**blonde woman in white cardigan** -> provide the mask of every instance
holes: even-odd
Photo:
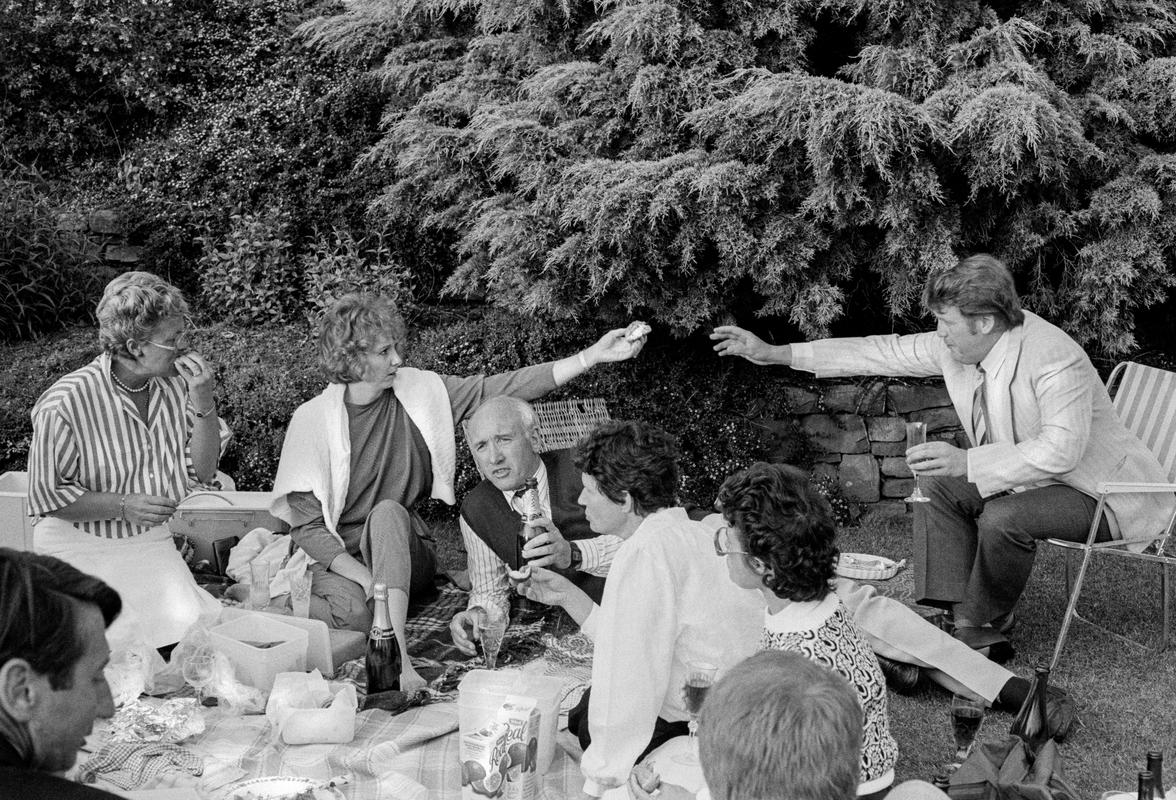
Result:
[[[624,329],[611,330],[592,346],[567,358],[492,376],[455,377],[404,366],[407,332],[404,320],[390,300],[378,296],[357,294],[343,297],[325,314],[319,330],[318,358],[330,382],[323,392],[296,409],[287,431],[274,489],[279,495],[271,511],[290,525],[292,537],[313,561],[311,615],[332,627],[366,631],[372,622],[371,601],[374,583],[387,584],[391,618],[402,652],[401,688],[407,692],[424,684],[409,661],[404,632],[410,596],[427,597],[434,587],[435,558],[429,528],[414,510],[417,503],[430,497],[454,504],[455,426],[490,396],[509,395],[528,400],[540,397],[597,364],[628,359],[639,353],[645,339],[627,340]]]

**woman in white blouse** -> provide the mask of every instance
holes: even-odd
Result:
[[[153,647],[175,644],[201,613],[218,610],[218,602],[198,586],[175,547],[166,523],[185,496],[214,482],[218,460],[231,435],[216,411],[214,369],[200,354],[187,347],[188,306],[179,290],[157,276],[137,271],[122,274],[108,284],[97,308],[102,353],[92,362],[58,380],[39,399],[32,413],[34,430],[29,459],[31,513],[41,517],[34,527],[34,549],[57,557],[113,586],[122,597],[124,613],[109,632],[113,639],[131,632]]]

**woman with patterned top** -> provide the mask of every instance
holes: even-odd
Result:
[[[217,464],[231,433],[216,413],[214,368],[187,345],[188,306],[178,289],[157,276],[137,271],[122,274],[108,284],[97,308],[101,353],[94,361],[56,381],[40,398],[33,409],[33,435],[29,458],[29,510],[40,518],[34,526],[34,549],[62,560],[110,585],[121,595],[124,612],[109,631],[114,639],[132,630],[154,648],[176,643],[202,612],[219,610],[219,602],[198,586],[175,547],[166,524],[180,502],[194,489],[214,486]]]
[[[716,530],[715,552],[726,557],[728,573],[738,587],[760,590],[767,604],[760,648],[795,651],[842,674],[855,689],[864,712],[859,798],[882,797],[893,782],[898,750],[889,728],[886,682],[874,652],[831,586],[838,557],[835,525],[827,501],[812,489],[805,475],[793,466],[759,463],[726,479],[717,497],[728,526]]]

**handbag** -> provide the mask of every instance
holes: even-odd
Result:
[[[949,779],[948,796],[954,800],[1079,800],[1078,794],[1063,773],[1063,762],[1054,739],[1047,740],[1034,756],[1025,743],[1017,737],[1008,737],[999,741],[981,743]]]

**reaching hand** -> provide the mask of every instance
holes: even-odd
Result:
[[[626,329],[620,328],[609,331],[590,347],[584,351],[585,360],[591,366],[602,363],[622,361],[635,357],[642,349],[647,337],[642,337],[634,341],[627,340],[625,336]]]
[[[449,628],[454,645],[463,653],[467,655],[476,655],[476,650],[474,642],[480,640],[482,630],[487,622],[487,612],[480,607],[473,607],[455,615],[451,621]]]
[[[129,523],[144,526],[153,526],[163,524],[173,516],[176,508],[176,502],[167,497],[143,494],[127,494],[122,513],[123,518]]]
[[[520,584],[518,588],[527,598],[552,606],[556,605],[563,606],[570,596],[573,590],[580,591],[568,579],[557,573],[541,567],[532,569],[530,579]]]
[[[941,441],[935,441],[917,445],[907,450],[906,459],[912,471],[922,476],[943,476],[966,477],[968,468],[967,451]]]
[[[740,356],[753,363],[763,365],[782,363],[787,365],[788,361],[783,361],[772,357],[774,348],[752,333],[736,326],[719,326],[714,329],[709,338],[716,341],[713,349],[721,356]]]
[[[565,570],[571,563],[571,546],[551,520],[546,518],[540,518],[530,523],[533,534],[522,550],[522,555],[532,567],[554,567]]]

